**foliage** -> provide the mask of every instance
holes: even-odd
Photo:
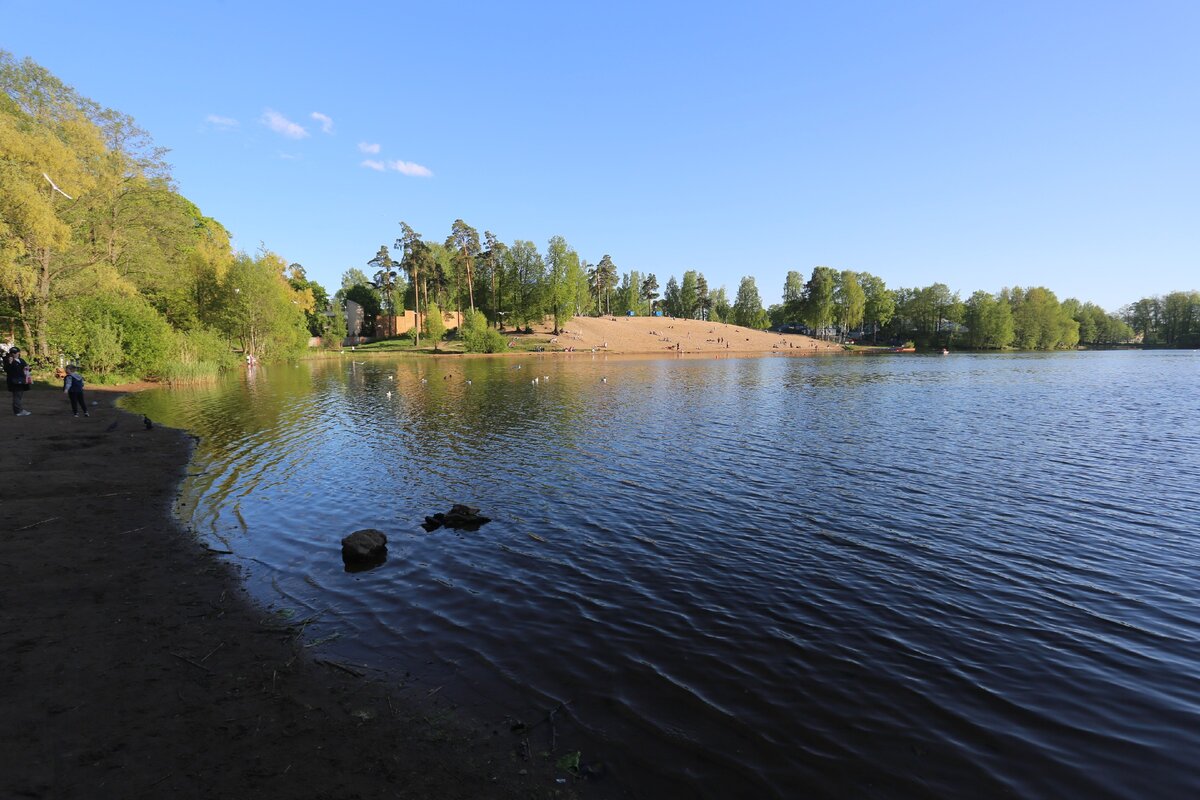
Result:
[[[762,329],[769,325],[769,319],[767,313],[763,308],[754,278],[748,276],[742,278],[732,312],[732,320],[733,324],[745,327]]]
[[[503,336],[496,330],[489,327],[485,316],[482,311],[467,312],[464,320],[462,335],[465,352],[478,353],[492,353],[503,352],[506,348],[506,342]]]
[[[442,313],[439,307],[436,303],[430,303],[426,309],[423,326],[423,333],[433,342],[435,350],[437,350],[440,342],[446,332],[446,328]]]
[[[558,335],[562,323],[570,319],[576,312],[580,299],[580,286],[586,287],[585,279],[578,255],[561,236],[554,236],[549,240],[546,260],[546,298],[548,309],[553,318],[553,332]]]
[[[819,266],[814,268],[810,279],[805,286],[802,304],[802,319],[812,330],[823,331],[833,325],[835,317],[835,298],[837,283],[837,272],[829,267]]]
[[[658,280],[654,274],[650,272],[643,280],[641,286],[641,297],[647,301],[648,305],[648,314],[653,314],[655,302],[659,296],[658,290],[659,286]]]
[[[502,258],[504,273],[508,276],[505,281],[511,294],[508,306],[511,310],[507,321],[518,327],[526,326],[533,322],[540,322],[544,315],[543,298],[545,294],[545,263],[533,242],[525,240],[516,240]]]
[[[1014,334],[1011,306],[996,296],[984,291],[977,291],[967,300],[964,319],[966,327],[966,342],[969,347],[980,349],[1001,349],[1009,346],[1013,340]]]

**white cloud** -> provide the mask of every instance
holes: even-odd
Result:
[[[384,161],[368,159],[360,162],[360,166],[377,171],[395,171],[408,176],[417,177],[432,177],[433,172],[426,167],[416,163],[399,160],[390,160]]]
[[[332,134],[334,125],[332,118],[320,112],[312,112],[310,116],[321,124],[322,132],[326,134]]]
[[[265,109],[260,121],[272,130],[288,138],[297,139],[306,138],[310,135],[307,130],[298,124],[291,121],[272,109]]]
[[[241,126],[238,120],[213,114],[206,115],[205,121],[209,124],[219,129],[228,130]]]
[[[399,160],[387,161],[387,167],[408,176],[421,177],[431,177],[433,173],[429,169],[416,163]]]
[[[301,156],[296,154],[286,153],[281,151],[279,154],[279,158],[285,160],[300,160]]]
[[[358,145],[360,152],[368,154],[378,154],[381,150],[381,145],[377,143],[360,142]]]

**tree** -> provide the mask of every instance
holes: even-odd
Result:
[[[1014,330],[1014,343],[1019,349],[1046,350],[1072,348],[1078,343],[1079,324],[1061,307],[1054,293],[1044,287],[1034,287],[1023,291],[1019,286],[1001,291],[1001,297],[1011,305]]]
[[[424,269],[428,275],[427,268],[431,260],[429,250],[419,234],[405,222],[401,220],[400,225],[403,234],[395,242],[395,247],[403,252],[402,268],[408,273],[414,294],[414,345],[419,346],[420,342],[419,338],[421,327],[421,285],[420,278]]]
[[[403,295],[403,282],[397,280],[398,276],[397,265],[392,259],[386,245],[381,245],[375,257],[371,259],[368,263],[375,271],[372,277],[372,284],[379,293],[381,310],[391,317],[397,314],[396,294]]]
[[[439,345],[442,338],[445,334],[446,328],[442,313],[439,307],[436,303],[429,303],[426,308],[426,314],[424,320],[424,332],[429,339],[433,342],[435,351],[439,350]]]
[[[802,274],[797,271],[790,271],[786,274],[783,292],[783,302],[785,321],[794,322],[804,318],[804,280]]]
[[[856,328],[862,324],[865,312],[866,298],[865,292],[859,282],[857,273],[849,270],[845,270],[839,274],[835,291],[835,317],[844,339],[848,331]]]
[[[877,341],[878,330],[888,325],[895,313],[896,308],[895,295],[887,289],[885,282],[881,279],[869,273],[864,272],[859,274],[859,281],[865,294],[864,321],[871,323],[873,338]]]
[[[977,291],[966,301],[965,308],[964,322],[967,328],[966,339],[969,347],[980,349],[1002,349],[1010,345],[1014,335],[1011,308],[1008,303],[985,291]]]
[[[489,327],[486,317],[481,311],[474,311],[467,314],[463,322],[463,328],[462,335],[465,352],[478,353],[492,353],[503,352],[505,348],[505,340],[499,332]]]
[[[649,303],[649,309],[648,313],[652,315],[654,311],[654,305],[659,295],[658,291],[659,287],[658,281],[654,274],[650,273],[643,281],[641,287],[641,296]]]
[[[679,316],[690,319],[696,316],[698,297],[697,289],[698,285],[698,273],[692,269],[684,272],[679,291]]]
[[[636,271],[631,271],[623,275],[620,286],[616,292],[618,299],[618,313],[627,314],[631,311],[635,314],[641,314],[642,298],[641,292],[642,276]]]
[[[510,307],[513,321],[516,326],[527,326],[533,321],[541,321],[543,313],[545,263],[533,242],[526,240],[516,240],[504,255],[503,260],[506,282],[511,288]]]
[[[684,316],[682,308],[679,283],[674,276],[669,277],[664,291],[662,304],[664,312],[667,316],[680,318]]]
[[[604,313],[612,314],[610,295],[613,289],[618,285],[618,271],[609,254],[604,254],[595,268],[598,274],[599,291],[603,292],[604,300]]]
[[[703,274],[698,274],[696,281],[696,293],[697,317],[702,320],[708,320],[710,317],[711,299],[709,295],[708,283]]]
[[[732,311],[732,321],[735,325],[752,328],[767,328],[768,320],[766,312],[763,308],[754,278],[750,276],[742,277]]]
[[[222,317],[224,332],[244,353],[258,357],[288,357],[306,348],[308,334],[305,319],[292,288],[285,278],[286,261],[270,251],[262,250],[255,259],[241,253],[235,260],[225,279],[223,287],[226,300]]]
[[[731,312],[731,306],[727,297],[727,292],[724,286],[710,292],[710,301],[711,315],[713,320],[719,322],[725,322],[729,321]]]
[[[835,294],[837,282],[837,272],[829,267],[814,267],[812,275],[805,287],[803,302],[803,318],[806,324],[816,332],[820,333],[832,326],[835,316]]]
[[[545,262],[546,266],[546,300],[553,319],[553,334],[559,334],[562,321],[568,320],[574,315],[578,301],[580,285],[585,283],[578,255],[561,236],[553,236],[549,241]]]
[[[451,233],[445,244],[446,248],[455,252],[460,259],[459,263],[465,273],[470,302],[470,309],[474,312],[473,284],[474,280],[473,267],[474,260],[480,251],[480,245],[478,232],[462,220],[458,219],[453,223]]]
[[[494,320],[498,321],[501,315],[501,296],[503,281],[502,257],[507,248],[506,244],[501,241],[490,231],[485,231],[485,240],[487,248],[479,257],[479,263],[484,266],[486,284],[490,284],[491,290],[491,309]]]

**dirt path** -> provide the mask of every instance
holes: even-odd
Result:
[[[62,390],[39,386],[25,396],[32,417],[11,417],[6,392],[0,414],[0,700],[0,796],[39,798],[441,798],[574,797],[580,784],[558,784],[549,766],[522,762],[510,732],[501,724],[473,727],[418,691],[366,674],[361,677],[309,658],[294,629],[283,627],[245,597],[234,569],[178,527],[170,510],[191,449],[187,434],[159,427],[147,431],[139,418],[114,408],[117,393],[89,390],[92,418],[73,418]]]

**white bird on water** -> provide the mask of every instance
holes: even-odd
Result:
[[[390,390],[386,392],[386,395],[389,400],[392,396],[392,392]]]
[[[73,200],[73,198],[56,185],[54,181],[44,172],[42,174],[46,181],[50,184],[52,191],[56,191],[65,197],[69,200]]]

